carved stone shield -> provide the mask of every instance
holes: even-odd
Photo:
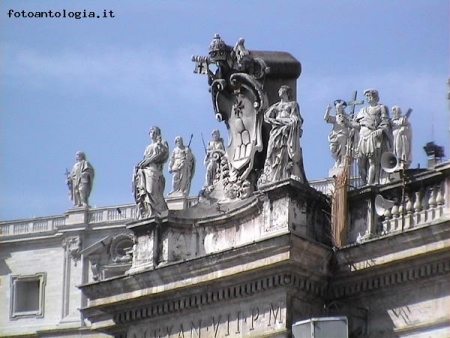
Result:
[[[267,99],[259,83],[247,74],[241,73],[236,73],[231,76],[231,82],[235,89],[232,93],[225,91],[217,91],[215,99],[216,111],[221,112],[221,118],[226,122],[229,135],[229,142],[227,150],[228,161],[232,168],[240,172],[239,179],[245,179],[252,168],[255,152],[261,151],[263,147],[261,133],[263,118],[263,112],[267,106]]]

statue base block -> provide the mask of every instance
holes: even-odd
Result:
[[[170,196],[170,195],[166,198],[166,202],[168,206],[169,210],[183,210],[188,208],[189,204],[189,200],[187,196],[174,196],[176,195]]]

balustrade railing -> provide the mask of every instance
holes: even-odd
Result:
[[[396,201],[392,207],[387,209],[382,217],[381,222],[382,228],[378,231],[378,235],[382,235],[411,228],[425,224],[441,218],[446,213],[446,203],[445,178],[439,182],[424,179],[419,181],[422,183],[413,190],[410,185],[406,191],[400,194],[399,189],[394,193],[397,195],[393,197],[393,192],[388,190],[383,195],[384,198],[390,198]],[[6,222],[0,222],[0,237],[23,235],[33,233],[42,233],[56,230],[60,227],[65,226],[68,215],[62,215],[43,218]],[[87,216],[87,220],[89,224],[93,224],[135,220],[137,209],[135,204],[131,204],[97,209],[89,209]],[[311,186],[317,190],[327,195],[332,194],[334,187],[334,179],[329,179],[314,181],[310,182]],[[198,198],[194,197],[190,197],[187,201],[187,208],[191,207],[198,203]],[[352,178],[350,182],[350,191],[357,187],[359,182],[358,178]]]
[[[38,233],[51,231],[65,224],[65,216],[59,216],[57,217],[52,217],[45,219],[38,219],[24,220],[8,222],[4,222],[0,223],[0,237],[7,236],[14,236],[27,234],[34,233]]]
[[[106,208],[99,210],[91,210],[88,217],[89,223],[96,223],[118,221],[123,220],[127,220],[129,221],[136,218],[136,205],[135,204],[131,205],[121,206],[117,207],[117,206]]]
[[[46,218],[41,218],[26,220],[4,222],[0,222],[0,237],[24,235],[34,233],[40,233],[53,231],[65,225],[69,215],[63,215],[61,216],[54,216]],[[87,217],[87,222],[90,224],[95,224],[121,221],[128,222],[137,219],[137,209],[135,204],[131,204],[102,208],[93,208],[88,210]],[[198,197],[189,197],[187,200],[187,208],[194,206],[198,201]]]
[[[328,178],[330,179],[318,180],[310,181],[309,183],[311,187],[322,193],[326,195],[331,195],[334,189],[334,182],[332,178]]]
[[[405,230],[427,223],[432,222],[444,216],[446,200],[445,196],[445,186],[444,182],[440,182],[429,185],[426,185],[418,189],[404,193],[404,196],[400,196],[392,207],[385,210],[382,222],[382,234]]]
[[[334,178],[326,178],[328,179],[310,181],[309,183],[311,187],[324,194],[330,196],[333,194],[334,190]],[[354,190],[362,186],[362,183],[360,177],[351,177],[349,181],[348,189],[350,190]]]

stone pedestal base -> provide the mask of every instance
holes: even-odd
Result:
[[[166,199],[166,203],[167,203],[169,210],[183,210],[188,208],[188,197],[184,196],[168,196]]]

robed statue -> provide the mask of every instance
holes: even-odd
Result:
[[[404,169],[408,169],[412,161],[412,130],[411,125],[409,121],[409,117],[413,109],[411,109],[402,117],[402,111],[400,107],[396,105],[392,107],[392,111],[393,115],[391,122],[393,131],[393,135],[394,147],[393,145],[394,154],[398,160],[400,168]]]
[[[162,139],[160,128],[155,126],[151,128],[149,133],[152,143],[146,147],[143,159],[135,167],[133,178],[133,190],[135,199],[138,209],[138,219],[143,219],[155,216],[159,216],[164,211],[169,210],[164,198],[165,180],[163,173],[163,167],[169,157],[169,147],[167,142]]]
[[[265,161],[263,177],[260,179],[260,183],[265,183],[277,181],[293,177],[297,180],[303,183],[307,183],[307,181],[303,166],[302,150],[300,144],[300,139],[303,131],[302,129],[303,119],[300,114],[299,104],[295,101],[291,100],[291,90],[289,86],[284,85],[279,88],[280,101],[272,105],[264,114],[264,121],[271,126],[267,150],[267,156]]]
[[[76,162],[73,167],[70,173],[67,173],[67,178],[66,183],[69,188],[69,193],[75,207],[88,207],[89,205],[88,201],[90,194],[92,190],[94,177],[94,169],[90,163],[86,160],[86,156],[84,152],[78,151],[76,154]]]
[[[176,147],[173,151],[169,161],[169,171],[172,175],[172,190],[168,195],[174,197],[177,196],[188,196],[190,190],[191,184],[195,170],[195,158],[189,146],[185,146],[183,140],[182,136],[177,136],[175,139],[175,143]]]
[[[220,134],[219,130],[215,129],[212,133],[212,139],[208,143],[208,145],[205,149],[205,153],[204,164],[206,168],[205,182],[204,187],[207,189],[212,186],[219,178],[220,170],[220,166],[222,158],[225,154],[225,147],[223,139]]]

